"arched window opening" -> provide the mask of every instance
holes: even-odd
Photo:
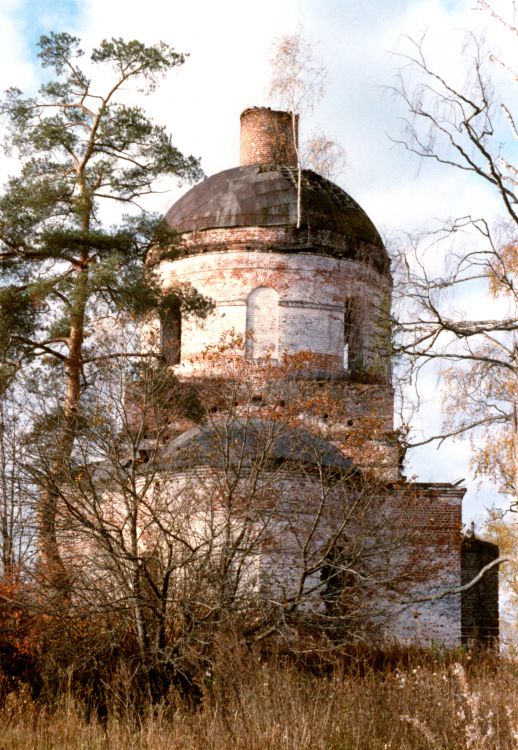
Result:
[[[345,616],[357,591],[357,585],[354,561],[347,550],[347,540],[343,539],[334,543],[326,554],[324,563],[320,572],[321,581],[323,585],[322,597],[328,614],[340,613],[341,618]]]
[[[350,348],[351,320],[351,300],[346,300],[344,307],[344,342],[343,361],[343,365],[344,369],[349,370],[350,366],[349,362]]]
[[[361,317],[359,314],[357,303],[351,299],[347,299],[344,305],[344,339],[343,362],[343,367],[351,373],[359,373],[363,368],[363,333],[360,321]]]
[[[160,340],[161,350],[167,365],[172,365],[179,364],[181,360],[181,342],[182,324],[180,303],[178,303],[162,314],[160,322]]]
[[[247,298],[246,321],[247,336],[246,341],[246,355],[247,359],[259,360],[267,358],[278,359],[279,353],[279,295],[273,288],[260,286],[254,289]]]

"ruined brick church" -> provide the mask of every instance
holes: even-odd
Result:
[[[209,521],[229,513],[222,494],[232,470],[240,501],[233,506],[232,534],[242,539],[245,515],[249,526],[245,543],[239,540],[239,563],[245,569],[240,584],[265,605],[317,617],[355,609],[377,636],[420,643],[436,642],[451,646],[477,638],[498,636],[498,593],[496,568],[471,590],[432,601],[421,600],[469,581],[498,552],[492,544],[462,536],[461,507],[465,489],[449,483],[411,483],[401,473],[401,452],[393,422],[394,394],[391,383],[389,311],[392,285],[389,258],[376,227],[355,200],[334,183],[310,170],[298,171],[293,120],[288,113],[252,107],[241,114],[241,164],[212,176],[192,188],[167,211],[166,222],[181,235],[180,252],[159,262],[159,274],[165,290],[188,284],[213,301],[213,311],[204,321],[176,310],[156,324],[165,360],[183,383],[204,384],[206,413],[199,424],[171,424],[162,458],[176,497],[210,495],[210,510],[189,512],[197,518],[192,534],[203,535]]]

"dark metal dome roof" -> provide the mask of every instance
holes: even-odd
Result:
[[[199,465],[216,467],[227,465],[228,461],[237,465],[249,464],[259,460],[264,464],[270,461],[282,463],[286,461],[344,471],[351,476],[356,475],[358,470],[350,459],[346,457],[329,442],[300,428],[294,428],[269,420],[259,418],[245,419],[237,418],[231,421],[225,420],[217,421],[189,430],[170,442],[165,449],[162,458],[163,465],[180,469]]]
[[[266,227],[295,226],[297,217],[297,170],[292,167],[283,167],[275,165],[255,165],[232,168],[214,175],[192,188],[170,208],[165,217],[169,225],[178,231],[187,232],[218,228],[261,226]],[[304,170],[302,174],[302,208],[301,225],[305,228],[329,230],[370,244],[384,251],[383,243],[375,227],[363,209],[343,190],[332,182],[310,170]]]

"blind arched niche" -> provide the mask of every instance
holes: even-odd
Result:
[[[279,352],[279,295],[275,290],[269,287],[260,286],[256,288],[248,295],[246,309],[246,328],[247,332],[246,345],[246,358],[251,359],[263,359],[267,356],[278,360]]]

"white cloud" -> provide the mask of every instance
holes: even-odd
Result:
[[[16,0],[3,0],[0,4],[0,27],[2,31],[2,43],[0,47],[0,94],[10,87],[15,86],[23,90],[33,89],[37,84],[37,76],[27,51],[27,47],[22,28],[19,22],[19,15],[23,9],[23,2]],[[2,156],[0,163],[0,185],[4,183],[8,175],[16,170],[16,165],[13,159]]]

